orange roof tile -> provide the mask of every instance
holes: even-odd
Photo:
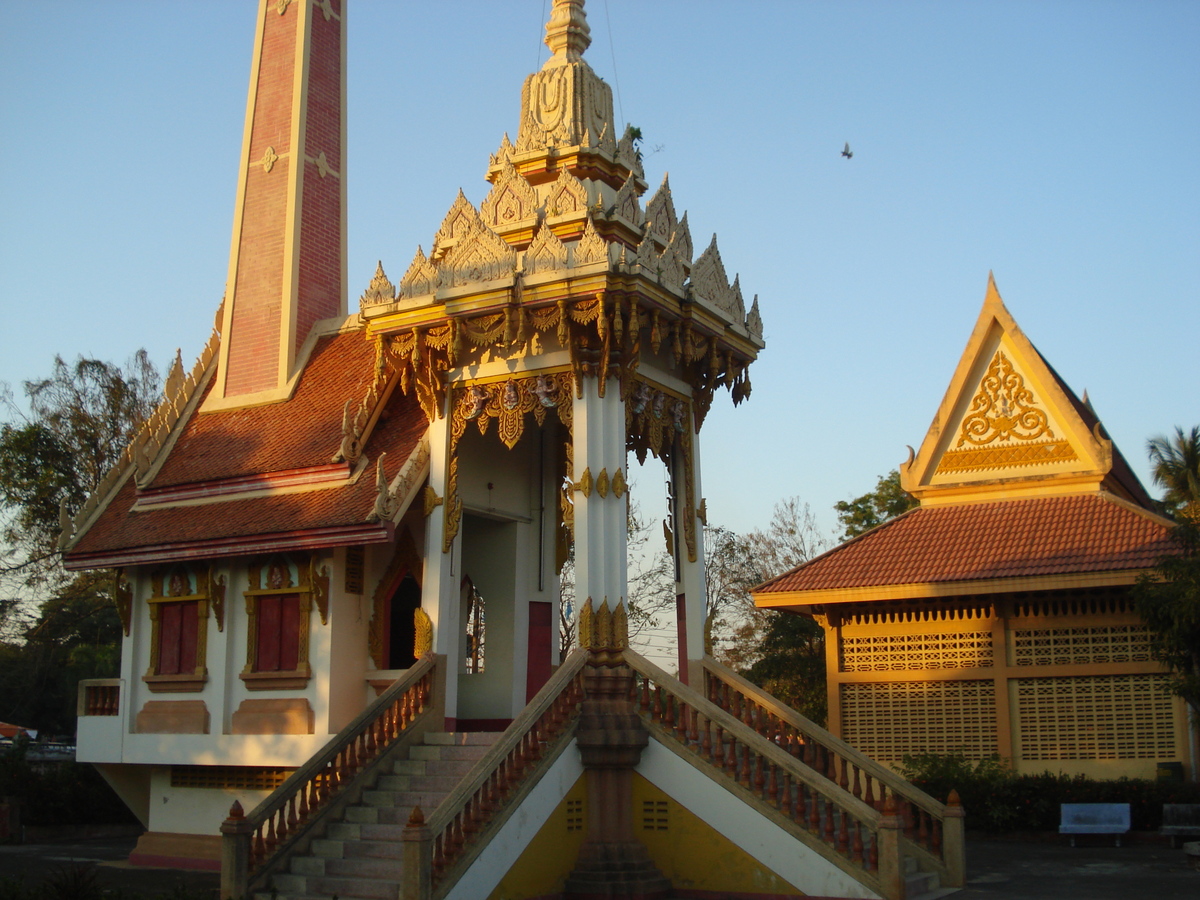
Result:
[[[755,595],[782,593],[1138,569],[1153,565],[1156,560],[1171,551],[1170,526],[1154,516],[1139,511],[1102,493],[917,508],[755,588]]]
[[[119,564],[120,559],[135,560],[152,549],[157,558],[212,556],[219,553],[203,551],[205,542],[226,548],[240,541],[298,535],[313,545],[334,540],[332,534],[354,532],[358,539],[386,539],[386,525],[372,526],[367,521],[376,497],[376,478],[373,464],[352,482],[248,498],[236,496],[200,504],[146,506],[134,511],[139,492],[132,476],[66,556],[68,568]],[[271,405],[191,416],[151,489],[218,481],[249,475],[328,466],[341,438],[342,407],[348,398],[357,404],[365,395],[374,376],[374,350],[359,332],[320,339],[291,399]],[[385,474],[389,480],[397,474],[428,428],[416,398],[396,391],[364,447],[364,455],[373,462],[386,451]]]

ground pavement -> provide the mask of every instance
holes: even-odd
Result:
[[[968,839],[968,885],[953,896],[958,900],[1148,900],[1197,900],[1200,896],[1200,872],[1185,867],[1183,850],[1172,850],[1164,843],[1140,843],[1115,848],[1110,840],[1089,839],[1086,845],[1073,849],[1055,835],[1042,841],[1009,841]],[[219,880],[217,873],[131,867],[124,861],[134,846],[134,838],[94,840],[54,844],[0,845],[0,895],[6,882],[17,881],[29,889],[66,868],[83,865],[93,870],[101,888],[117,892],[127,900],[137,895],[148,898],[164,896],[172,900],[214,900]]]

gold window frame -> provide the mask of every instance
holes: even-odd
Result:
[[[211,569],[203,575],[184,566],[176,566],[168,569],[155,571],[151,576],[151,595],[146,599],[151,623],[150,659],[147,671],[141,678],[152,693],[198,692],[202,690],[207,680],[206,654],[209,607],[215,594],[223,590],[223,585],[215,581]],[[191,672],[171,674],[159,674],[162,630],[161,608],[164,604],[196,602],[197,627],[196,632],[196,655],[195,666]]]
[[[249,690],[297,690],[306,688],[312,674],[309,659],[309,649],[312,609],[316,604],[324,625],[328,620],[329,572],[327,566],[317,570],[315,555],[305,560],[285,555],[278,555],[254,561],[249,567],[248,589],[244,593],[248,623],[245,666],[239,676]],[[266,596],[286,596],[297,595],[299,603],[297,666],[295,670],[273,671],[256,671],[259,630],[259,598]],[[292,578],[293,568],[297,574],[296,582]]]

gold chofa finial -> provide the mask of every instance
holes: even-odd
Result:
[[[554,0],[551,14],[546,26],[546,34],[545,43],[556,57],[564,57],[569,63],[578,61],[591,42],[590,29],[587,23],[583,0]]]

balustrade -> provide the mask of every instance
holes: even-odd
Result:
[[[738,719],[764,737],[865,804],[882,813],[887,797],[894,802],[904,838],[934,858],[945,870],[945,876],[952,885],[964,867],[962,859],[962,812],[953,796],[948,806],[925,794],[895,773],[854,749],[829,732],[798,714],[712,659],[704,660],[704,695],[711,703]],[[954,840],[946,841],[947,827],[954,831]]]
[[[431,885],[436,887],[458,867],[468,862],[482,835],[511,804],[522,789],[527,786],[539,761],[551,756],[571,730],[584,696],[583,671],[588,655],[582,651],[575,651],[563,663],[538,694],[460,784],[427,819],[418,823],[427,836],[424,840]]]
[[[830,852],[870,878],[878,875],[878,835],[883,815],[874,807],[840,786],[836,779],[825,779],[815,766],[803,764],[799,755],[788,748],[784,735],[747,697],[731,691],[724,704],[708,702],[633,652],[625,652],[626,661],[635,670],[635,699],[642,715],[678,745],[718,769],[779,816],[803,830]]]
[[[407,672],[407,676],[392,686],[309,761],[286,780],[247,816],[236,801],[221,829],[224,839],[221,891],[222,898],[247,896],[249,884],[291,843],[308,828],[354,779],[374,762],[432,706],[436,672],[434,657],[425,657]]]
[[[79,681],[78,716],[115,716],[119,714],[120,694],[120,679],[91,679]]]

